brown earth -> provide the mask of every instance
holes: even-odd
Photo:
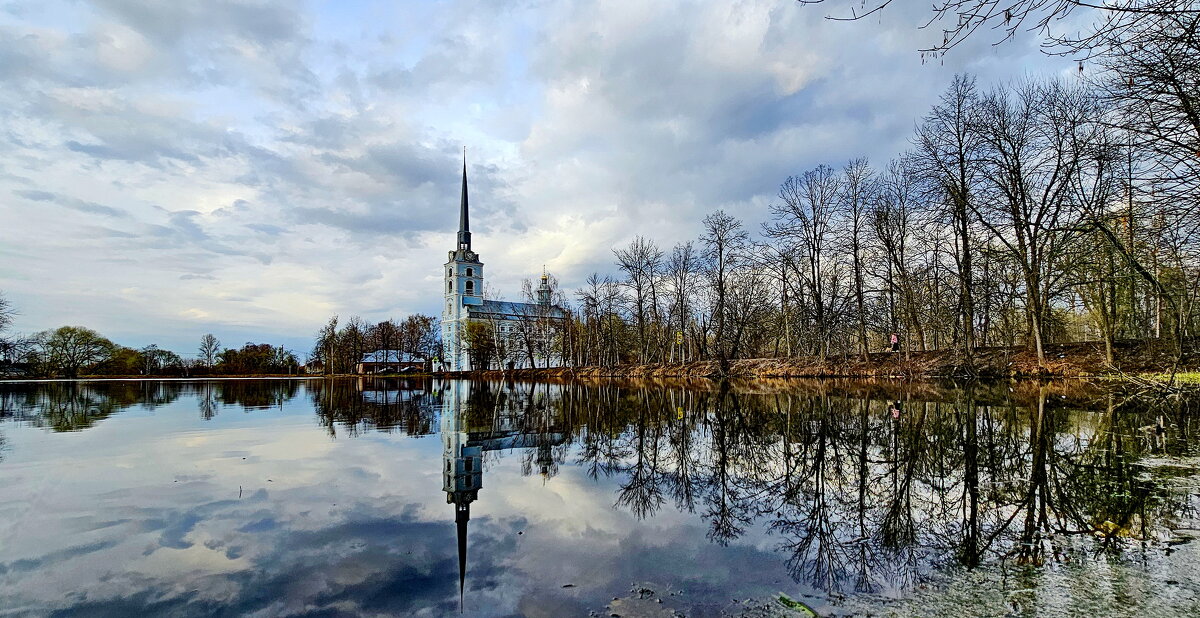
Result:
[[[1118,342],[1114,347],[1114,363],[1110,365],[1105,358],[1103,344],[1098,342],[1050,344],[1046,346],[1046,366],[1039,368],[1035,352],[1023,347],[998,347],[978,348],[969,360],[956,350],[883,352],[871,353],[867,359],[861,355],[831,357],[823,360],[815,357],[741,359],[730,361],[729,378],[956,378],[960,377],[1001,378],[1045,377],[1060,378],[1090,377],[1170,371],[1174,363],[1169,344],[1155,341]],[[720,376],[717,361],[696,361],[683,363],[662,363],[639,365],[598,366],[466,372],[469,376],[489,379],[511,378],[534,379],[563,378],[702,378]],[[1185,351],[1178,369],[1200,369],[1200,340],[1192,339],[1185,343]]]

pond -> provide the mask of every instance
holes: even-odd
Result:
[[[781,595],[823,615],[959,616],[1200,615],[1200,415],[1189,398],[1148,398],[1090,384],[1001,383],[971,386],[835,381],[518,383],[421,380],[307,380],[139,381],[0,383],[0,615],[223,615],[738,616],[804,615],[780,602]]]

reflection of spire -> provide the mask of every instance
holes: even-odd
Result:
[[[465,504],[456,505],[456,518],[459,574],[460,604],[460,613],[463,613],[464,590],[466,563],[467,541],[467,526],[470,516],[469,502]]]
[[[461,383],[453,384],[442,411],[441,430],[444,449],[443,454],[443,477],[447,503],[455,505],[455,518],[457,539],[460,599],[460,612],[463,611],[465,586],[467,531],[470,514],[470,503],[475,500],[482,485],[482,449],[478,446],[468,446],[468,436],[464,429],[461,408],[464,397],[462,390],[468,387]]]
[[[539,442],[537,446],[536,462],[543,479],[547,479],[555,475],[557,471],[550,444],[546,434],[538,434]]]

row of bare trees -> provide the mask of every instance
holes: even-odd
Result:
[[[365,360],[384,363],[393,362],[425,361],[437,355],[440,345],[437,322],[434,317],[421,314],[413,314],[400,321],[387,320],[374,324],[354,315],[339,326],[339,317],[335,315],[317,332],[313,349],[309,354],[309,365],[321,365],[323,373],[332,374],[355,373],[357,364]]]
[[[1199,325],[1196,309],[1200,285],[1200,175],[1200,117],[1187,106],[1200,103],[1199,82],[1177,74],[1153,76],[1176,52],[1158,49],[1144,67],[1118,63],[1102,82],[1024,81],[981,92],[971,77],[959,75],[917,127],[910,150],[879,168],[859,157],[836,169],[823,164],[786,179],[759,234],[754,235],[737,219],[720,210],[705,219],[702,237],[665,251],[643,236],[614,251],[619,277],[592,275],[578,293],[579,309],[571,361],[582,364],[606,364],[748,357],[857,355],[884,348],[895,332],[909,349],[959,349],[968,360],[979,346],[1027,345],[1044,365],[1049,341],[1103,340],[1110,360],[1116,340],[1158,338],[1177,354]]]
[[[981,92],[970,76],[958,76],[917,127],[910,150],[881,167],[857,157],[838,169],[822,165],[786,179],[758,235],[724,211],[708,216],[700,239],[664,250],[642,236],[614,252],[618,276],[593,275],[577,293],[578,311],[562,344],[565,363],[586,364],[716,359],[725,367],[731,357],[866,354],[897,334],[906,349],[959,349],[968,362],[979,346],[1027,345],[1044,366],[1048,342],[1075,340],[1102,341],[1110,363],[1118,340],[1159,340],[1179,358],[1187,338],[1196,335],[1200,289],[1200,62],[1200,7],[1195,0],[1126,0],[1102,4],[1031,0],[1003,5],[986,0],[935,2],[932,18],[954,22],[923,53],[940,56],[987,25],[1010,37],[1025,26],[1040,33],[1049,53],[1080,56],[1079,75],[1073,80],[1026,81]],[[1096,13],[1092,27],[1068,34],[1054,32],[1050,26],[1077,9]],[[831,18],[855,20],[888,6],[885,2],[834,12]]]

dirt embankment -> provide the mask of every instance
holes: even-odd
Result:
[[[1156,372],[1170,370],[1174,359],[1166,342],[1121,342],[1114,347],[1114,364],[1106,361],[1102,342],[1051,344],[1046,347],[1046,367],[1039,368],[1035,352],[1023,347],[998,347],[978,348],[969,359],[956,350],[881,352],[870,354],[866,359],[861,355],[831,357],[823,360],[813,357],[742,359],[731,361],[727,377],[846,378],[898,377],[905,378],[942,378],[965,377],[996,378],[1039,377],[1084,377],[1126,373]],[[697,361],[684,363],[660,363],[654,364],[468,372],[473,377],[496,379],[510,377],[533,379],[562,378],[687,378],[713,377],[720,375],[717,361]],[[1180,369],[1197,369],[1200,365],[1200,340],[1186,342]]]

